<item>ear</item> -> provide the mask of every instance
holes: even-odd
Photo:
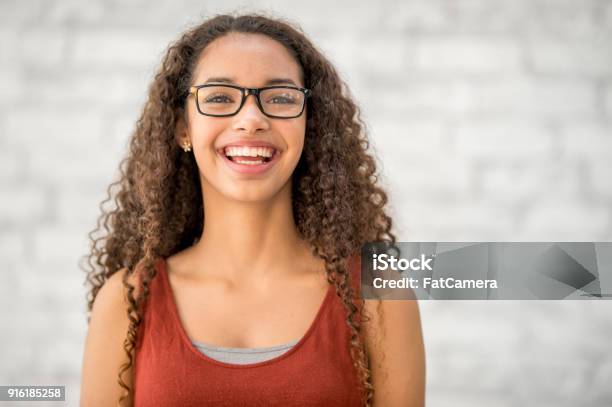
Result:
[[[186,122],[183,114],[180,114],[175,126],[175,140],[181,148],[185,142],[191,143],[190,137],[189,135],[188,126]]]

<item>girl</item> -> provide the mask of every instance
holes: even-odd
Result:
[[[89,263],[88,329],[82,371],[81,405],[88,406],[133,405],[140,406],[419,406],[424,405],[425,361],[418,309],[415,301],[362,301],[359,294],[360,247],[367,241],[394,241],[391,218],[384,212],[387,196],[377,183],[376,169],[358,109],[334,68],[300,31],[282,21],[257,15],[231,16],[221,14],[188,31],[169,48],[149,90],[148,98],[133,134],[128,155],[121,164],[121,178],[108,189],[118,187],[115,210],[102,214],[97,226],[107,234],[93,238]]]

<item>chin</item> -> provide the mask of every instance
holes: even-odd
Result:
[[[223,196],[230,200],[241,202],[256,202],[269,201],[279,194],[283,188],[282,187],[278,187],[250,185],[251,186],[236,186],[236,188],[228,188],[224,191],[220,191]]]

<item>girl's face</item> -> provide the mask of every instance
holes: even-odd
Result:
[[[199,169],[204,194],[219,193],[230,199],[241,201],[260,201],[269,199],[285,189],[290,193],[291,177],[303,150],[306,124],[306,108],[298,118],[284,119],[266,117],[259,108],[254,95],[249,95],[238,113],[229,117],[213,117],[199,114],[194,94],[187,101],[188,126],[181,132],[180,143],[190,142]],[[260,88],[271,84],[304,87],[301,68],[293,57],[283,45],[264,35],[254,34],[231,33],[215,40],[204,49],[199,58],[193,77],[195,86],[207,83],[230,84],[251,88]],[[258,162],[260,155],[267,155],[271,150],[274,155],[267,164],[259,165],[240,164],[247,160]],[[227,158],[227,152],[243,157]],[[245,145],[256,149],[244,150]],[[269,146],[266,151],[258,147]],[[258,154],[257,157],[245,157],[249,155]],[[228,145],[238,147],[229,149]]]

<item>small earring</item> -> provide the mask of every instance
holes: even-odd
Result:
[[[183,145],[183,148],[185,152],[187,152],[191,151],[191,145],[187,142],[186,141]]]

